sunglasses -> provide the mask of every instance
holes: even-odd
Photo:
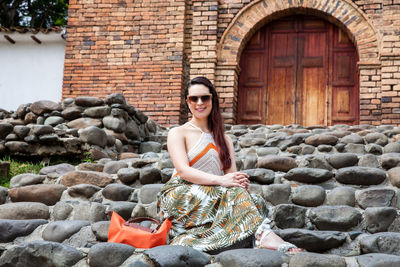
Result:
[[[201,96],[188,96],[188,100],[192,103],[197,103],[200,98],[203,103],[209,102],[211,100],[211,96],[213,95],[203,95]]]

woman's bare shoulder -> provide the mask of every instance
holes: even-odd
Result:
[[[173,128],[169,130],[168,136],[172,136],[183,137],[187,134],[188,129],[187,129],[186,125],[180,125],[182,126],[178,126]]]

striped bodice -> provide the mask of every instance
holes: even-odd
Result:
[[[212,136],[213,135],[209,133],[203,132],[200,138],[193,148],[191,148],[187,155],[188,156],[189,164],[192,167],[205,172],[216,175],[223,175],[222,165],[219,156],[215,142]],[[174,169],[173,177],[179,175]]]

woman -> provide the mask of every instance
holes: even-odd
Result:
[[[224,127],[219,105],[219,98],[212,83],[206,77],[197,77],[190,81],[185,91],[185,99],[193,118],[184,125],[174,128],[169,131],[167,144],[169,153],[175,168],[171,180],[165,184],[159,195],[159,204],[164,217],[174,216],[174,221],[170,233],[171,244],[189,246],[202,251],[216,251],[233,246],[238,243],[256,235],[256,245],[263,248],[274,249],[285,252],[298,252],[297,248],[293,245],[284,241],[270,230],[267,217],[268,210],[262,197],[248,193],[249,184],[248,175],[236,170],[233,145],[231,140],[224,132]]]

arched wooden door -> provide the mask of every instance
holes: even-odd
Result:
[[[353,44],[346,35],[336,26],[319,18],[308,16],[292,16],[270,23],[255,33],[242,53],[240,62],[241,72],[239,79],[238,106],[238,123],[288,124],[315,125],[331,125],[340,123],[357,124],[359,120],[359,103],[357,63],[357,53]]]

